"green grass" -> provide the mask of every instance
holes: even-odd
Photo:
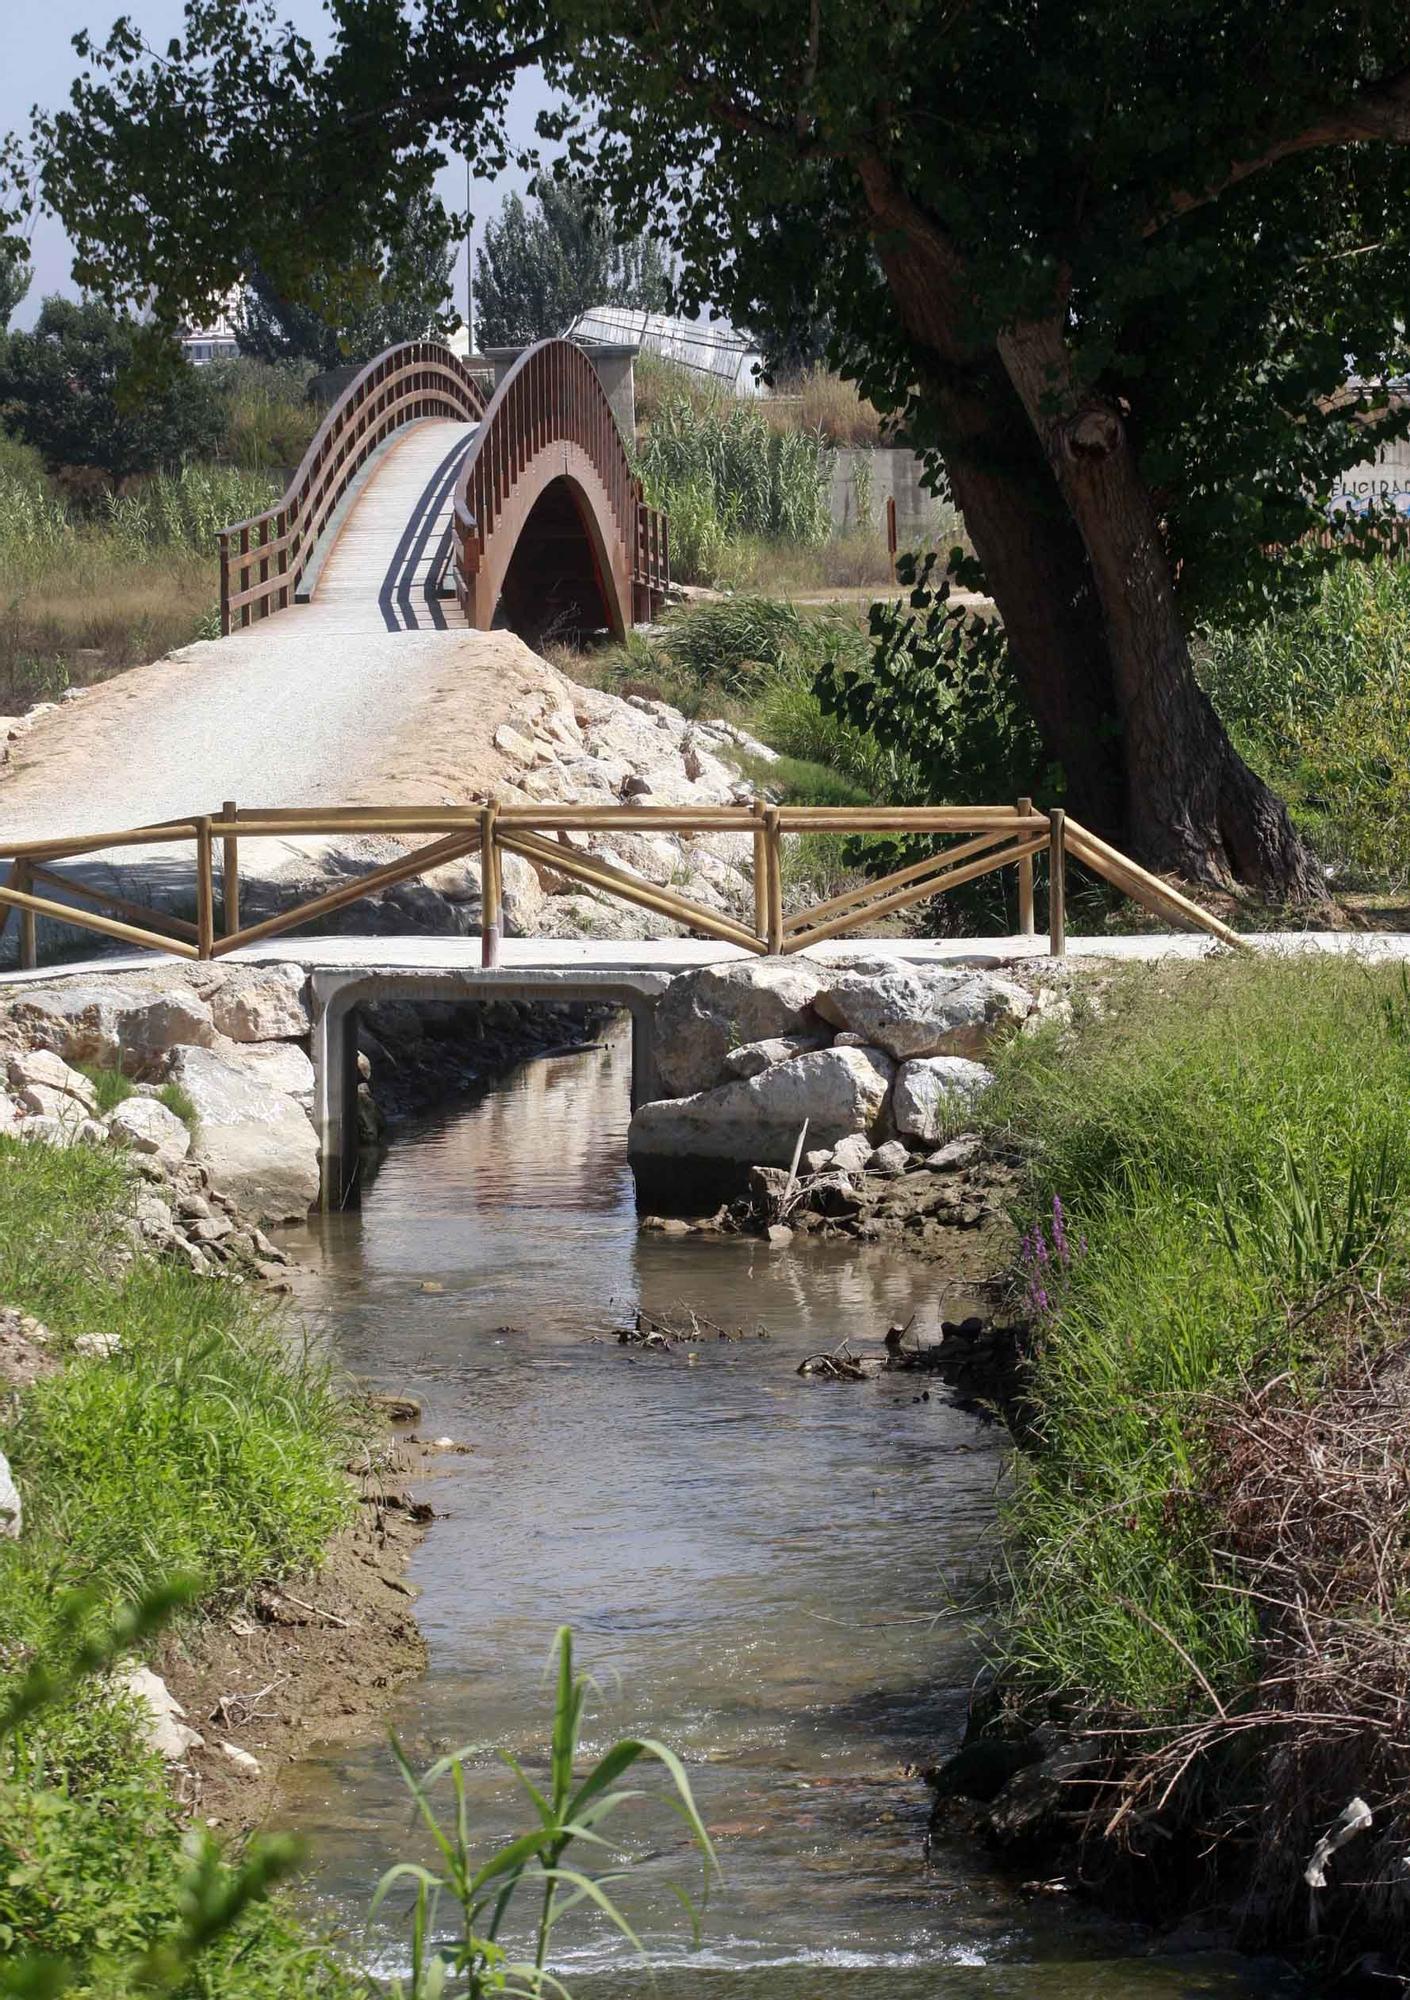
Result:
[[[1201,1503],[1203,1398],[1292,1368],[1314,1385],[1341,1357],[1321,1352],[1303,1309],[1316,1289],[1354,1268],[1369,1283],[1402,1288],[1410,1261],[1410,991],[1401,970],[1301,959],[1130,970],[1068,1037],[1054,1030],[1009,1044],[986,1112],[990,1125],[1030,1153],[1027,1261],[1040,1333],[1033,1391],[1044,1445],[1027,1463],[1007,1523],[1012,1589],[1003,1645],[1019,1681],[1154,1715],[1176,1712],[1198,1695],[1198,1673],[1227,1699],[1252,1676],[1256,1607],[1238,1590]],[[1054,1200],[1059,1202],[1070,1262],[1053,1249]]]
[[[77,1357],[24,1392],[3,1444],[26,1504],[24,1535],[0,1554],[0,1686],[38,1652],[59,1657],[72,1642],[62,1609],[75,1591],[86,1594],[85,1632],[109,1625],[122,1607],[181,1573],[198,1576],[204,1607],[233,1603],[251,1584],[314,1564],[351,1505],[343,1465],[350,1423],[326,1370],[290,1344],[284,1328],[250,1292],[140,1258],[120,1261],[133,1185],[122,1157],[86,1147],[60,1151],[0,1139],[0,1300],[41,1317],[65,1348],[72,1336],[93,1330],[118,1334],[121,1349],[109,1359]],[[100,1683],[88,1683],[56,1710],[22,1728],[0,1752],[0,1946],[74,1954],[86,1969],[82,1991],[115,1998],[129,1989],[107,1961],[146,1944],[177,1919],[183,1869],[182,1828],[159,1763],[140,1747],[129,1706]],[[188,1991],[219,2000],[360,1991],[279,1904],[255,1908]]]
[[[118,1068],[112,1065],[76,1064],[75,1068],[94,1085],[98,1115],[105,1115],[136,1094],[136,1085]],[[161,1103],[191,1129],[195,1127],[197,1114],[194,1102],[180,1084],[168,1081],[159,1087],[156,1101]]]
[[[1296,822],[1334,871],[1334,886],[1410,888],[1410,563],[1390,561],[1362,564],[1346,561],[1329,573],[1312,601],[1247,632],[1205,631],[1198,652],[1200,675],[1245,758],[1287,798]]]

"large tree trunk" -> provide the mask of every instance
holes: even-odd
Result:
[[[1049,751],[1065,768],[1072,812],[1152,866],[1223,887],[1240,881],[1279,901],[1321,900],[1327,892],[1316,863],[1296,837],[1282,804],[1241,760],[1195,679],[1155,515],[1118,411],[1072,397],[1060,327],[1022,328],[987,347],[973,331],[965,273],[941,233],[877,163],[863,163],[858,172],[877,226],[877,254],[917,363],[956,499],[1005,626],[1014,666]]]
[[[1222,886],[1244,881],[1272,899],[1300,902],[1325,898],[1325,883],[1314,859],[1295,834],[1284,806],[1241,760],[1195,677],[1156,514],[1121,413],[1110,401],[1079,393],[1059,322],[1054,320],[1019,325],[999,337],[1000,352],[1083,540],[1102,613],[1111,675],[1121,715],[1129,837],[1141,860]]]

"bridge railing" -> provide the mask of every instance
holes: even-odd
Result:
[[[391,348],[367,365],[330,408],[283,496],[270,510],[224,529],[219,536],[221,633],[246,626],[290,604],[318,541],[364,464],[395,430],[422,417],[444,417],[475,423],[483,417],[486,399],[477,378],[462,360],[436,341],[416,341]]]
[[[458,478],[454,511],[457,593],[472,624],[473,583],[485,558],[487,546],[508,511],[516,483],[541,452],[557,443],[576,447],[584,453],[602,482],[619,541],[630,554],[633,601],[626,614],[649,617],[657,608],[669,582],[669,556],[665,517],[646,503],[608,397],[588,354],[573,341],[552,338],[525,349],[497,385]]]
[[[1156,916],[1235,948],[1245,942],[1217,918],[1056,809],[1044,813],[1023,797],[1012,805],[834,808],[754,804],[711,807],[498,805],[493,799],[458,807],[239,808],[229,800],[215,813],[119,831],[0,844],[9,875],[0,890],[0,932],[18,914],[21,967],[35,965],[38,919],[89,930],[118,942],[205,960],[291,932],[452,860],[479,853],[482,879],[481,962],[496,964],[502,923],[501,856],[510,852],[603,894],[750,953],[783,955],[867,926],[1000,869],[1015,867],[1020,931],[1035,933],[1035,861],[1046,859],[1048,942],[1053,956],[1065,955],[1067,859],[1074,857]],[[427,837],[424,845],[275,914],[247,923],[241,912],[240,841],[340,835]],[[742,834],[752,843],[753,909],[730,915],[622,870],[572,839],[609,833]],[[787,836],[819,832],[923,836],[950,843],[915,862],[789,914],[785,907],[783,844]],[[57,872],[54,864],[113,849],[183,844],[194,846],[195,920],[149,907]]]

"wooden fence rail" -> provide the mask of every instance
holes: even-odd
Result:
[[[95,932],[114,941],[205,960],[298,929],[380,891],[477,852],[482,856],[482,963],[496,964],[501,927],[502,855],[507,852],[694,932],[757,954],[783,955],[858,929],[1008,866],[1016,867],[1021,934],[1035,933],[1035,862],[1046,854],[1048,941],[1053,956],[1066,954],[1066,865],[1070,855],[1155,915],[1239,949],[1246,941],[1180,892],[1057,810],[1045,813],[1024,797],[1012,805],[920,807],[787,807],[764,802],[718,807],[499,805],[493,798],[462,807],[240,808],[231,800],[211,814],[115,832],[0,843],[9,876],[0,890],[0,935],[17,912],[21,967],[35,966],[38,918]],[[754,900],[751,918],[721,913],[665,886],[650,883],[571,841],[573,836],[624,831],[684,835],[736,833],[752,843]],[[242,916],[240,842],[268,837],[335,835],[423,836],[426,841],[357,877],[266,918],[247,923]],[[858,835],[885,833],[958,838],[926,857],[792,913],[785,913],[783,843],[788,836],[822,830]],[[52,864],[102,851],[186,842],[194,846],[195,921],[57,873]]]

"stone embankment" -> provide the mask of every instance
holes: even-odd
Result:
[[[666,1096],[638,1107],[631,1124],[628,1150],[649,1201],[683,1205],[736,1188],[746,1168],[790,1169],[802,1137],[801,1174],[834,1182],[840,1206],[868,1172],[893,1176],[937,1153],[966,1123],[993,1076],[983,1059],[996,1043],[1068,1007],[1063,973],[1025,966],[1022,975],[970,967],[916,968],[885,960],[807,958],[742,962],[695,971],[675,979],[657,1007],[655,1063]]]
[[[75,977],[8,988],[0,999],[0,1131],[30,1143],[117,1146],[129,1155],[145,1182],[134,1209],[133,1231],[146,1247],[181,1257],[197,1269],[244,1264],[274,1280],[284,1256],[263,1233],[264,1226],[303,1219],[319,1194],[319,1163],[311,1110],[315,1075],[305,1046],[310,1029],[303,972],[294,966],[188,966]],[[130,1093],[105,1113],[93,1071],[122,1076]]]

